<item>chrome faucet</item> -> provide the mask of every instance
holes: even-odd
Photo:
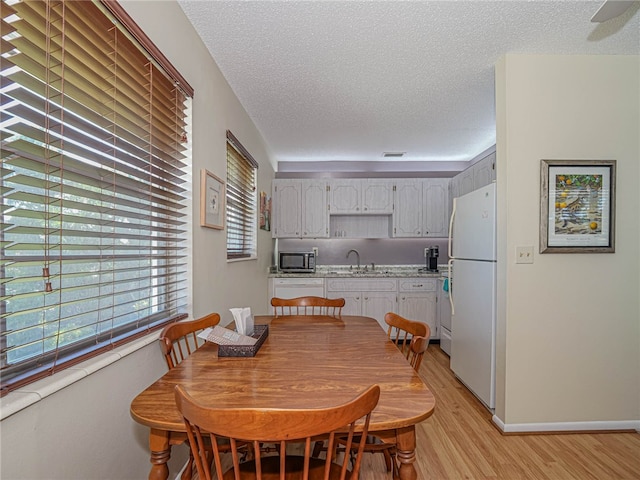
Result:
[[[358,251],[354,249],[350,249],[352,250],[349,250],[346,256],[346,257],[348,260],[349,256],[352,252],[356,254],[357,258],[357,268],[359,271],[360,267],[360,256]]]

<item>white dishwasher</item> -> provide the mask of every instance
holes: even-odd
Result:
[[[315,296],[324,297],[324,278],[312,278],[296,277],[294,278],[273,278],[272,287],[273,285],[272,295],[273,297],[284,298],[294,298],[304,296]]]

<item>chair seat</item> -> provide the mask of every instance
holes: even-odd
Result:
[[[280,480],[280,456],[268,456],[261,459],[262,471],[262,480]],[[286,460],[286,471],[285,480],[302,480],[303,476],[304,457],[291,455],[287,455]],[[310,458],[309,480],[323,480],[325,459]],[[249,461],[240,464],[241,480],[256,480],[255,465],[255,461]],[[340,480],[341,466],[333,463],[330,470],[329,480]],[[235,480],[233,467],[224,474],[224,480]],[[348,472],[346,479],[351,478]]]

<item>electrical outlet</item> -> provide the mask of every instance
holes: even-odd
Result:
[[[319,256],[318,253],[318,247],[313,247],[312,250],[316,258]]]
[[[516,246],[516,264],[533,264],[533,246]]]
[[[428,257],[428,253],[429,249],[430,248],[426,247],[424,249],[424,258],[427,258]]]

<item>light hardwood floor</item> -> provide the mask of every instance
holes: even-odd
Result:
[[[547,480],[605,480],[640,479],[640,433],[628,433],[525,435],[502,435],[492,422],[490,412],[457,380],[449,369],[449,357],[441,351],[438,345],[430,345],[420,369],[420,374],[436,396],[436,409],[433,416],[417,426],[417,467],[419,480],[495,479],[500,480],[534,479]],[[364,469],[361,480],[389,480],[392,476],[386,473],[381,455],[367,455],[368,468]]]

